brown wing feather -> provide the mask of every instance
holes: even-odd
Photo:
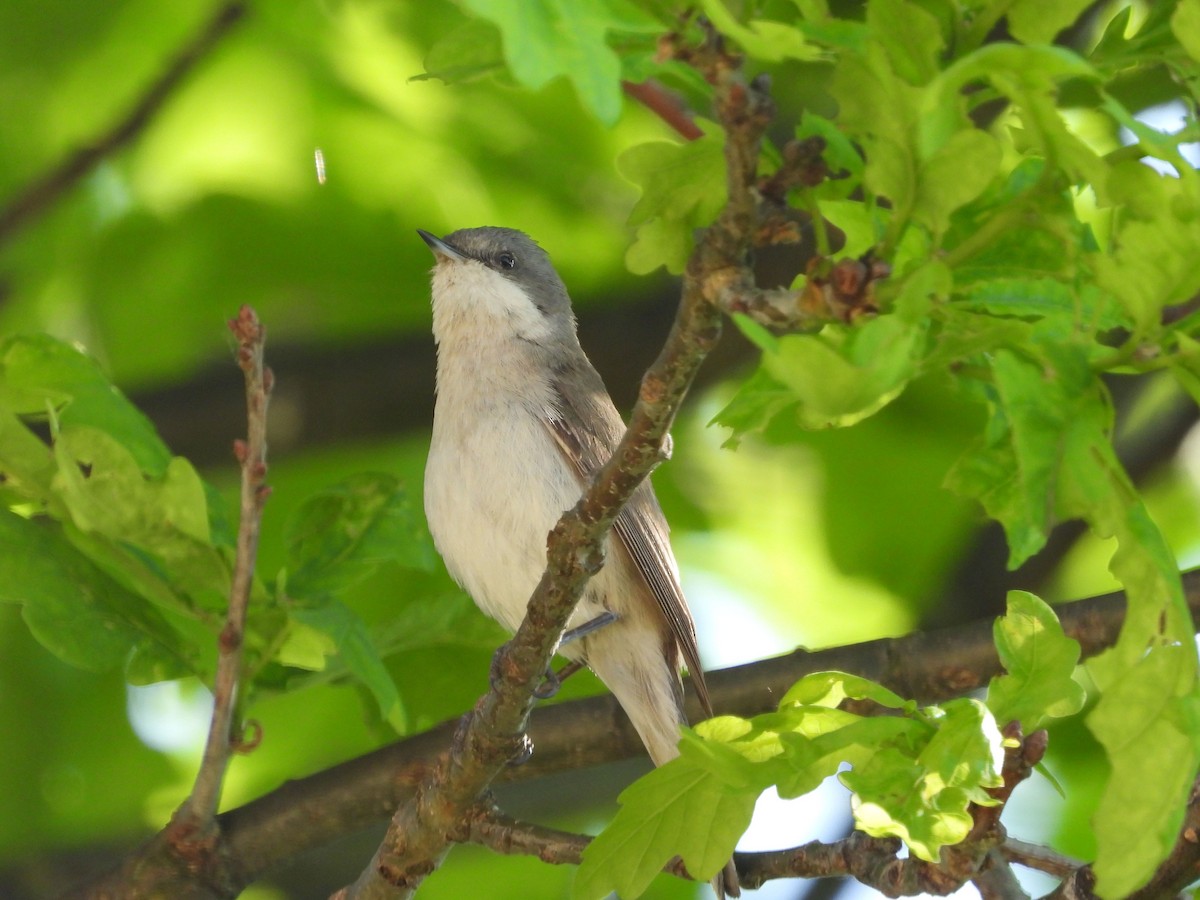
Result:
[[[700,661],[694,624],[676,575],[669,543],[667,523],[649,483],[645,482],[637,489],[616,520],[614,530],[652,593],[680,649],[706,715],[711,717],[713,712]],[[581,486],[585,486],[598,468],[609,458],[624,431],[624,425],[595,372],[582,372],[577,368],[561,374],[573,381],[573,392],[558,390],[555,408],[547,410],[543,420],[566,459],[579,476]],[[574,403],[567,396],[577,398]]]

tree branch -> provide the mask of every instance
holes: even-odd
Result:
[[[262,510],[270,490],[264,483],[266,472],[266,411],[273,378],[262,357],[266,333],[253,309],[243,305],[238,316],[228,323],[238,342],[238,363],[244,374],[248,420],[248,440],[234,442],[235,455],[241,465],[241,504],[236,556],[226,621],[218,640],[218,657],[213,689],[214,703],[209,733],[192,792],[177,811],[167,829],[168,840],[182,857],[190,859],[206,854],[214,839],[215,823],[222,787],[232,752],[243,743],[233,732],[241,672],[244,631],[256,560]]]
[[[448,746],[458,722],[454,720],[313,775],[291,781],[270,793],[218,816],[218,842],[201,872],[182,870],[162,840],[163,831],[123,859],[117,869],[98,878],[77,893],[90,897],[188,896],[231,899],[265,873],[345,835],[379,823],[414,796],[414,790]],[[795,681],[812,672],[836,670],[867,677],[922,703],[942,701],[977,690],[999,671],[990,617],[965,625],[816,651],[799,650],[783,656],[707,673],[710,691],[718,713],[751,716],[774,709],[776,701]],[[611,694],[537,708],[530,717],[529,733],[538,751],[525,765],[504,768],[497,777],[500,782],[516,783],[638,756],[645,750]],[[1084,659],[1098,654],[1114,643],[1125,617],[1124,593],[1117,592],[1058,605],[1056,611],[1067,635],[1080,642]],[[1076,867],[1008,838],[1002,852],[1011,860],[1062,876]],[[1196,627],[1200,632],[1200,569],[1183,575],[1183,585]],[[690,715],[701,712],[691,697]]]
[[[72,153],[16,194],[0,211],[0,243],[6,239],[20,227],[42,214],[58,199],[93,170],[100,161],[131,141],[147,126],[172,93],[192,70],[219,42],[246,13],[244,0],[227,0],[200,28],[192,38],[177,51],[157,80],[151,83],[129,111],[106,131]]]
[[[1041,871],[1058,878],[1065,878],[1085,864],[1081,861],[1071,858],[1045,847],[1009,837],[999,850],[1008,861]]]

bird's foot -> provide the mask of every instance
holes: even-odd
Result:
[[[584,663],[576,661],[569,661],[556,673],[551,667],[546,670],[543,682],[533,692],[535,697],[540,700],[550,699],[556,695],[565,680],[583,667]]]

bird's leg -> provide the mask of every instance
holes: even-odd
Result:
[[[557,672],[548,668],[543,683],[533,692],[538,699],[547,699],[556,695],[563,681],[584,667],[585,663],[578,661],[570,661]],[[565,632],[559,646],[581,638],[615,622],[618,618],[617,614],[610,611],[606,611],[590,620]]]
[[[560,645],[577,640],[613,623],[618,619],[618,615],[611,611],[605,611],[591,620],[564,632]]]

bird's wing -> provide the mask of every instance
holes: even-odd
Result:
[[[614,530],[652,593],[681,651],[706,715],[711,718],[713,712],[700,661],[694,623],[682,592],[668,537],[668,525],[649,482],[643,481],[615,520]],[[594,474],[610,457],[626,429],[598,375],[588,364],[585,368],[577,366],[555,373],[571,382],[572,391],[561,390],[562,379],[555,382],[555,404],[544,412],[543,421],[569,464],[578,475],[582,487],[586,487]]]

